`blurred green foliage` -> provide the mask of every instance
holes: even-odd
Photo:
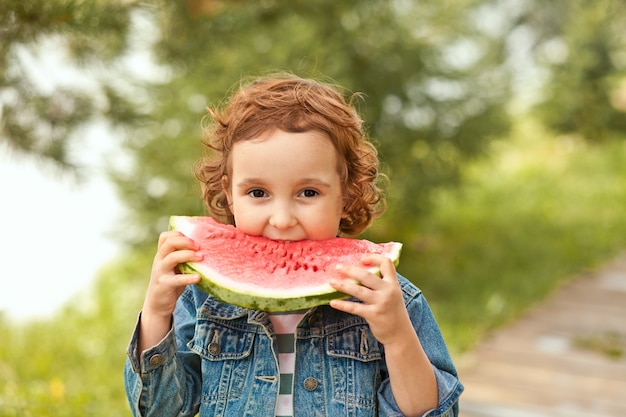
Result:
[[[385,170],[393,178],[389,193],[390,213],[405,220],[400,224],[390,221],[383,230],[387,236],[414,231],[416,218],[429,209],[431,189],[458,181],[458,167],[481,151],[492,138],[505,133],[510,125],[505,106],[511,95],[507,72],[502,66],[507,27],[494,34],[481,31],[480,13],[490,2],[460,0],[444,2],[391,2],[384,0],[334,1],[321,0],[314,2],[232,2],[210,1],[165,2],[153,11],[159,36],[154,43],[156,58],[167,74],[162,83],[149,91],[153,121],[134,133],[124,145],[135,161],[131,168],[114,169],[114,177],[130,210],[126,222],[119,227],[120,234],[133,245],[152,244],[170,214],[205,214],[191,168],[201,155],[201,121],[207,105],[219,105],[241,80],[268,72],[284,70],[337,83],[351,91],[365,94],[360,109],[371,136],[379,147]]]
[[[468,166],[463,172],[464,185],[438,192],[430,215],[421,220],[420,231],[413,240],[407,242],[398,270],[412,279],[426,294],[454,356],[466,351],[485,334],[503,325],[532,305],[540,302],[566,280],[591,269],[623,251],[626,246],[626,216],[622,213],[626,203],[626,138],[622,136],[607,140],[602,146],[594,146],[574,137],[557,137],[544,131],[535,123],[525,122],[515,129],[512,137],[493,144],[484,159]],[[0,319],[0,417],[109,416],[129,416],[123,387],[122,370],[126,347],[142,302],[148,278],[151,255],[128,251],[124,256],[102,269],[90,292],[77,298],[50,319],[20,324]]]
[[[624,112],[626,108],[624,80],[626,76],[626,38],[623,34],[623,29],[626,25],[626,1],[602,0],[591,2],[583,0],[573,0],[566,2],[553,2],[535,14],[537,21],[543,23],[545,27],[552,27],[555,32],[548,32],[548,39],[536,52],[537,59],[550,70],[543,94],[543,100],[535,109],[536,113],[547,126],[560,132],[581,134],[586,140],[598,142],[626,130],[626,118]],[[553,24],[545,25],[547,19]]]
[[[534,122],[525,121],[518,124],[512,136],[505,141],[494,142],[488,159],[466,167],[464,185],[458,189],[441,190],[438,194],[435,211],[422,222],[421,231],[411,243],[414,256],[403,257],[400,271],[409,271],[414,282],[420,286],[434,305],[435,314],[441,322],[448,341],[457,352],[469,349],[484,334],[505,324],[534,304],[539,303],[562,283],[595,267],[623,251],[626,246],[626,219],[623,209],[626,199],[626,138],[623,134],[611,138],[602,146],[591,145],[577,136],[563,136],[553,137]]]
[[[94,416],[109,417],[130,415],[124,391],[122,371],[126,348],[137,314],[137,303],[143,296],[143,288],[129,287],[126,277],[135,274],[143,275],[145,271],[138,271],[148,260],[139,260],[131,256],[104,268],[88,294],[81,294],[49,320],[38,320],[25,324],[13,323],[0,317],[0,417],[23,417]]]
[[[74,149],[83,141],[81,136],[87,126],[97,120],[106,119],[113,126],[125,126],[141,116],[127,91],[133,83],[125,83],[119,67],[115,66],[127,50],[129,29],[131,25],[131,13],[140,3],[133,1],[4,0],[0,4],[0,145],[17,154],[34,157],[47,164],[81,176],[82,162],[73,158]],[[44,56],[65,60],[66,66],[54,68],[54,60],[41,60]],[[121,106],[125,112],[114,111]],[[76,84],[77,79],[84,82]]]
[[[122,141],[121,160],[109,160],[109,170],[129,211],[115,228],[124,254],[103,267],[91,291],[49,319],[17,324],[0,316],[0,416],[129,416],[121,379],[125,349],[145,292],[157,236],[170,214],[204,214],[191,167],[201,155],[201,121],[207,105],[218,105],[240,79],[278,69],[332,81],[366,95],[360,109],[393,183],[389,193],[390,209],[365,236],[373,240],[399,240],[405,243],[399,270],[425,291],[454,354],[464,352],[483,336],[546,297],[564,281],[612,257],[626,246],[626,188],[626,142],[624,134],[626,47],[622,31],[625,14],[623,2],[467,0],[427,1],[344,0],[232,2],[215,0],[74,2],[60,0],[52,2],[8,0],[0,3],[0,144],[73,167],[66,150],[80,140],[80,129],[95,119],[107,118]],[[96,90],[66,87],[52,92],[38,89],[24,63],[24,54],[38,55],[51,37],[77,66],[99,80]],[[128,73],[122,63],[125,55],[139,52],[152,51],[155,62],[150,74]],[[530,112],[517,112],[519,100],[532,97]],[[530,67],[537,77],[522,77]]]

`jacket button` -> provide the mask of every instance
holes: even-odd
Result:
[[[150,365],[154,366],[158,366],[159,365],[163,362],[163,358],[161,354],[156,354],[152,356],[151,356],[149,360]]]
[[[219,344],[215,342],[211,342],[208,347],[208,351],[210,355],[215,356],[219,355],[221,352],[221,348]]]
[[[318,386],[318,382],[316,378],[311,377],[307,377],[304,381],[304,388],[308,391],[314,391]]]

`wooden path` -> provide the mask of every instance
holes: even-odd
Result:
[[[460,400],[461,417],[626,417],[626,253],[602,268],[575,279],[556,292],[546,301],[482,342],[472,351],[456,360],[461,380],[466,388]]]

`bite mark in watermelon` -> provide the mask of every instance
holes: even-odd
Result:
[[[188,262],[179,266],[184,273],[199,273],[202,278],[198,286],[221,301],[247,308],[273,312],[302,310],[315,306],[329,303],[331,299],[347,298],[346,294],[337,291],[327,283],[329,276],[338,275],[335,269],[336,264],[361,265],[360,258],[369,253],[383,254],[398,264],[402,243],[392,242],[379,244],[360,239],[338,238],[323,240],[277,241],[258,236],[250,236],[229,225],[222,224],[210,217],[198,216],[170,216],[170,229],[179,231],[196,242],[203,256],[202,262]],[[379,274],[378,268],[371,268],[371,272]]]

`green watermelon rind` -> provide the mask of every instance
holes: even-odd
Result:
[[[235,290],[227,287],[216,284],[211,277],[211,273],[205,270],[201,264],[190,262],[179,265],[181,272],[191,274],[198,273],[201,277],[201,281],[196,285],[202,290],[210,294],[220,301],[231,304],[250,309],[271,312],[281,312],[303,310],[322,305],[329,304],[331,300],[338,299],[348,299],[350,296],[334,289],[329,285],[327,285],[327,291],[293,296],[281,297],[280,295],[268,296],[261,295],[257,293],[249,293],[243,292],[239,289]],[[394,244],[394,250],[386,254],[392,261],[397,266],[402,245],[399,243]],[[380,275],[380,268],[370,268],[370,272]]]
[[[250,309],[271,312],[282,312],[303,310],[326,304],[335,299],[345,299],[351,297],[334,289],[329,284],[318,286],[316,292],[311,292],[311,289],[286,295],[254,292],[247,292],[239,288],[230,288],[215,281],[225,281],[219,278],[220,273],[209,268],[205,264],[193,262],[179,264],[180,272],[188,274],[200,274],[201,280],[197,287],[223,302]],[[384,254],[396,265],[398,265],[402,244],[398,242],[393,242],[392,249]],[[170,223],[171,229],[176,230],[176,218],[186,216],[171,216]],[[380,268],[369,268],[370,272],[380,276]]]
[[[201,277],[201,281],[196,285],[202,290],[210,294],[217,299],[223,302],[254,310],[258,310],[270,312],[281,312],[302,310],[329,303],[332,299],[344,299],[350,297],[345,294],[328,287],[332,291],[294,297],[264,296],[257,294],[244,293],[239,290],[233,290],[226,287],[218,285],[211,280],[211,278],[201,271],[202,268],[192,263],[188,263],[180,265],[181,272],[188,273],[198,273]]]

